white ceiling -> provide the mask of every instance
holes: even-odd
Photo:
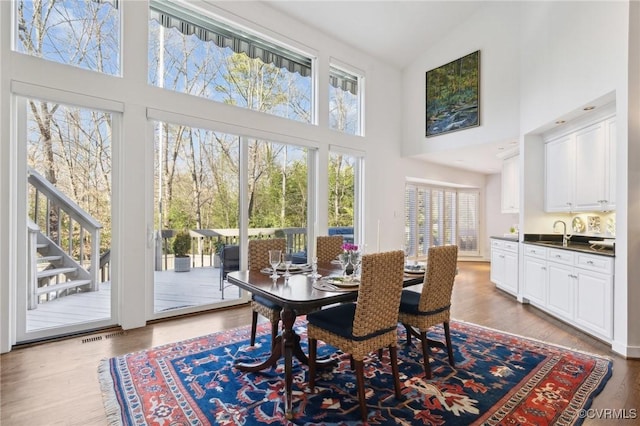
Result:
[[[344,42],[384,62],[401,69],[414,61],[416,42],[420,45],[422,50],[428,49],[430,45],[438,43],[441,37],[478,10],[482,5],[482,1],[437,1],[433,0],[401,1],[390,0],[382,1],[263,0],[266,4],[320,31]],[[460,149],[421,154],[417,158],[457,168],[489,174],[500,172],[502,160],[496,156],[505,150],[513,148],[512,141],[500,141],[494,143]]]
[[[264,0],[267,4],[323,32],[398,68],[403,68],[414,60],[417,42],[423,50],[436,42],[452,28],[473,14],[481,5],[481,1],[397,1],[393,0],[379,1],[334,1],[300,0],[291,1],[281,0]]]

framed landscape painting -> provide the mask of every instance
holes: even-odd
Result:
[[[479,126],[480,86],[480,50],[426,72],[426,138],[468,128]]]

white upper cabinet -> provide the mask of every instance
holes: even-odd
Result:
[[[574,141],[575,147],[575,176],[576,180],[575,185],[574,210],[578,211],[591,210],[600,210],[602,206],[601,204],[606,199],[605,188],[608,184],[608,180],[606,176],[607,165],[606,148],[606,140],[604,130],[604,123],[601,122],[576,132]]]
[[[574,149],[574,136],[570,135],[548,142],[545,146],[545,208],[547,212],[562,211],[571,211],[574,196],[575,172],[575,162],[573,161]]]
[[[519,193],[520,175],[519,156],[517,155],[503,160],[502,169],[502,190],[501,207],[502,213],[519,213],[519,204],[520,198]]]
[[[615,117],[611,117],[582,127],[568,134],[546,140],[545,148],[545,211],[552,212],[609,211],[615,209]]]

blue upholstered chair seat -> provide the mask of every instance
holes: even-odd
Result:
[[[355,313],[356,303],[346,303],[337,306],[317,311],[307,315],[307,321],[311,324],[347,339],[356,341],[369,339],[395,329],[395,327],[387,330],[379,330],[369,335],[363,336],[353,336],[353,324]]]
[[[400,308],[399,307],[400,312],[412,315],[421,315],[425,316],[432,315],[442,312],[450,308],[450,305],[447,306],[434,311],[419,311],[419,303],[421,294],[410,290],[403,290],[401,295]]]
[[[257,295],[253,295],[253,300],[258,303],[272,309],[279,310],[281,309],[281,307],[273,302],[263,297]]]

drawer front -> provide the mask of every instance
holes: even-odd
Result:
[[[550,249],[548,250],[547,259],[551,261],[564,264],[573,266],[574,262],[574,258],[575,253],[567,250]]]
[[[612,274],[614,269],[613,266],[613,259],[608,257],[591,255],[578,253],[577,256],[576,266],[585,269],[589,270],[608,274]]]
[[[491,248],[498,249],[502,249],[504,248],[504,244],[505,242],[503,240],[491,239]]]
[[[546,248],[534,245],[529,245],[525,244],[524,247],[524,254],[527,256],[533,257],[541,259],[546,259],[547,255],[547,250]]]
[[[517,253],[518,251],[518,242],[513,242],[505,241],[503,242],[504,250],[507,251]]]

